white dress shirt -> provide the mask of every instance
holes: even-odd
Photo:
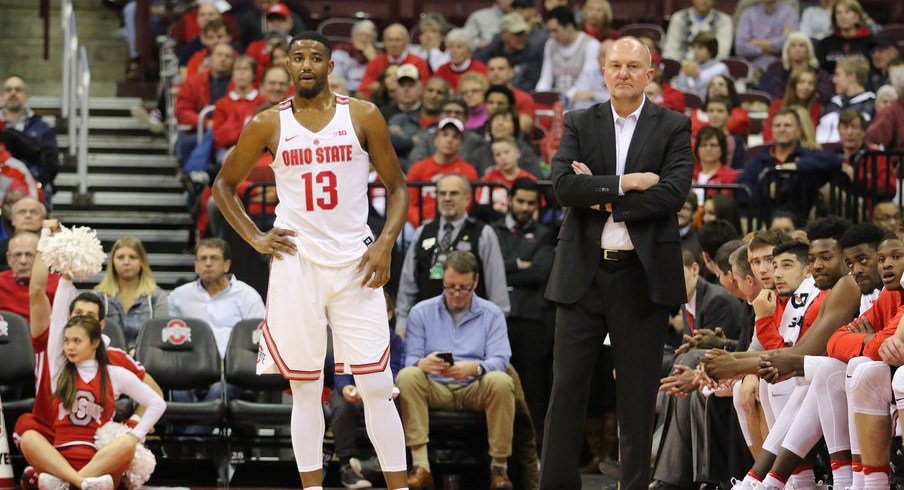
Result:
[[[646,100],[645,95],[643,101],[637,109],[626,117],[620,116],[612,105],[611,109],[614,121],[616,156],[616,174],[620,176],[624,175],[627,155],[639,117]],[[624,222],[615,222],[611,213],[603,228],[601,243],[602,249],[619,250],[634,250],[634,246]],[[619,194],[623,194],[620,178],[619,180]]]

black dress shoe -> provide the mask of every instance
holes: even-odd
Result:
[[[680,490],[683,488],[663,481],[655,480],[648,486],[649,490]]]
[[[616,480],[620,479],[622,475],[620,464],[618,461],[604,461],[599,464],[599,470],[602,475],[608,478]]]

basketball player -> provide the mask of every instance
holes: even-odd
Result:
[[[295,96],[259,114],[248,123],[214,183],[213,197],[236,232],[259,252],[272,255],[267,311],[258,361],[258,373],[279,372],[289,380],[293,396],[291,424],[293,446],[303,488],[322,489],[322,438],[324,427],[321,401],[327,322],[332,329],[337,372],[353,374],[364,405],[367,430],[390,489],[407,489],[405,449],[401,421],[392,400],[393,380],[387,364],[389,357],[389,333],[382,287],[389,279],[390,251],[404,223],[409,200],[403,176],[384,120],[374,104],[331,93],[326,79],[333,69],[330,42],[317,32],[306,31],[292,39],[287,67],[295,87]],[[279,198],[273,230],[263,233],[247,215],[236,192],[264,151],[274,155],[272,166]],[[368,174],[371,161],[387,189],[388,203],[385,229],[376,241],[366,223],[368,210],[367,191]]]

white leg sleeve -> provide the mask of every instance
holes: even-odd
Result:
[[[392,399],[392,391],[393,383],[391,371],[388,367],[382,372],[360,375],[355,375],[355,382],[363,402],[367,432],[372,444],[375,449],[383,471],[403,471],[407,470],[404,435],[399,413]]]
[[[734,384],[732,389],[733,395],[732,401],[737,415],[741,431],[744,438],[745,442],[748,447],[752,445],[752,439],[749,425],[748,414],[741,404],[740,398],[741,381]]]
[[[797,412],[793,415],[793,419],[781,444],[782,447],[789,450],[801,458],[805,457],[822,436],[819,418],[814,416],[817,411],[816,389],[808,389]],[[792,414],[783,412],[780,416],[775,428],[779,428],[782,424],[782,419]],[[790,406],[786,404],[786,410]]]
[[[784,398],[783,407],[776,418],[775,423],[770,429],[769,433],[763,444],[763,449],[777,455],[780,447],[789,429],[794,421],[808,391],[809,385],[803,385],[795,386],[791,385],[783,386],[779,386],[789,381],[796,384],[798,380],[804,381],[800,378],[793,378],[784,382],[775,385],[769,384],[773,387],[773,397],[771,401],[773,408],[777,405],[776,401],[780,398]],[[788,397],[778,397],[778,390],[782,389],[793,386],[793,390]]]
[[[874,362],[869,357],[862,356],[854,358],[849,361],[846,369],[845,382],[845,389],[848,406],[848,420],[849,438],[851,445],[851,453],[855,455],[861,454],[859,440],[857,436],[855,420],[854,421],[855,407],[853,392],[853,382],[854,374],[858,367],[866,363]]]
[[[893,403],[891,386],[894,390],[895,397],[900,396],[896,383],[904,383],[904,370],[898,370],[903,374],[899,377],[896,372],[895,380],[891,382],[891,376],[889,366],[883,362],[877,361],[868,361],[860,364],[854,371],[851,381],[851,393],[855,412],[868,415],[879,416],[887,416],[889,412],[889,406]]]
[[[845,376],[847,364],[837,359],[829,357],[814,357],[813,370],[813,385],[816,397],[818,414],[823,434],[830,454],[850,450],[849,421],[848,408],[845,387]]]
[[[323,438],[325,430],[325,425],[321,400],[323,388],[323,377],[315,381],[290,380],[290,384],[293,400],[291,419],[291,432],[292,444],[299,473],[323,469]]]
[[[778,416],[782,411],[792,392],[797,385],[796,377],[779,383],[773,384],[761,381],[759,384],[760,392],[760,400],[764,410],[764,414],[767,422],[767,426],[771,429],[774,425]]]

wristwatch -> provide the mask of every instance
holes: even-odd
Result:
[[[486,371],[484,367],[480,364],[478,364],[477,369],[477,377],[480,377],[484,375]]]

